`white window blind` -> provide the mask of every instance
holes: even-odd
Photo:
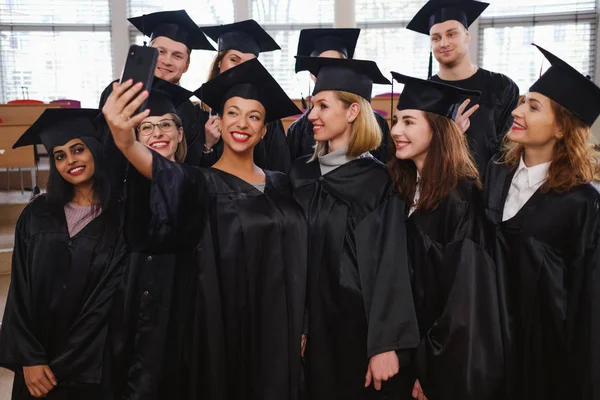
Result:
[[[512,78],[518,85],[521,92],[526,92],[531,85],[549,65],[543,56],[530,43],[536,43],[560,57],[584,74],[595,77],[597,13],[595,0],[494,0],[482,16],[479,28],[479,64],[486,69],[503,73]]]
[[[274,77],[290,97],[296,98],[309,96],[312,89],[312,83],[307,72],[295,73],[294,68],[300,30],[306,28],[329,28],[334,26],[334,0],[251,0],[251,17],[261,24],[280,46],[282,50],[260,54],[259,59]]]
[[[376,62],[383,73],[391,80],[390,70],[422,78],[427,78],[430,43],[429,37],[406,29],[406,26],[425,2],[424,0],[356,0],[356,16],[358,27],[362,28],[357,47],[355,58],[372,60]],[[391,86],[375,85],[373,95],[391,92]],[[438,71],[438,64],[433,58],[433,72]],[[394,92],[400,92],[402,86],[395,83]]]
[[[110,27],[110,11],[109,0],[27,0],[15,1],[5,0],[0,2],[0,102],[29,98],[47,102],[59,99],[72,99],[81,101],[83,107],[96,107],[100,93],[112,76],[112,61]]]
[[[225,24],[234,22],[235,0],[221,0],[217,1],[203,0],[174,0],[167,3],[162,0],[129,0],[129,17],[133,17],[160,11],[185,9],[192,19],[199,25],[208,25]],[[215,52],[202,50],[194,50],[191,55],[190,66],[188,70],[183,76],[180,84],[187,89],[193,91],[199,88],[206,80],[208,76],[210,66],[216,54]],[[144,41],[148,42],[148,38],[143,36],[136,28],[130,25],[130,43],[135,44],[142,45]]]

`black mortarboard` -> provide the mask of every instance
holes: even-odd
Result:
[[[45,110],[40,116],[21,136],[13,146],[13,149],[30,145],[43,144],[49,154],[51,154],[54,147],[63,145],[71,140],[82,137],[91,137],[99,141],[101,140],[101,133],[98,129],[94,120],[100,113],[100,109],[81,109],[59,108],[50,108]]]
[[[206,83],[193,93],[208,105],[222,114],[224,103],[232,97],[240,97],[259,101],[265,109],[266,113],[265,121],[268,122],[293,115],[301,114],[301,112],[276,81],[264,67],[258,59],[251,59],[232,68],[218,75]]]
[[[301,30],[299,40],[297,52],[297,56],[307,56],[316,57],[325,51],[332,50],[338,51],[343,54],[346,58],[351,59],[353,58],[358,38],[360,33],[360,29],[349,28],[345,29],[333,28],[324,28],[322,29],[305,29]]]
[[[409,23],[406,28],[429,36],[431,27],[436,24],[451,20],[455,20],[461,23],[468,29],[471,24],[478,18],[489,5],[488,3],[472,0],[429,0],[417,13]]]
[[[548,51],[534,44],[550,63],[551,67],[530,87],[529,91],[539,93],[545,95],[565,108],[578,117],[590,127],[595,121],[600,114],[600,88],[589,78],[583,75],[568,64]]]
[[[218,43],[218,51],[232,50],[237,50],[243,53],[251,53],[257,56],[262,52],[274,51],[281,48],[270,35],[253,19],[248,20],[242,21],[224,25],[219,25],[201,28],[207,36]]]
[[[164,11],[147,14],[137,17],[129,18],[128,21],[134,25],[140,32],[147,36],[152,40],[159,36],[163,36],[184,44],[191,50],[194,49],[215,50],[196,23],[191,19],[185,10],[178,10],[176,11]]]
[[[178,85],[173,84],[160,78],[154,77],[154,78],[151,90],[149,94],[147,108],[150,108],[150,116],[161,116],[170,113],[178,114],[177,113],[176,109],[183,103],[188,100],[193,94],[192,92],[185,89]]]
[[[326,90],[335,90],[344,91],[356,94],[370,101],[372,92],[372,87],[374,83],[381,84],[392,84],[381,72],[375,62],[366,60],[341,59],[316,57],[302,57],[296,56],[296,72],[307,70],[317,77],[313,95]]]
[[[419,110],[434,113],[446,117],[453,118],[458,108],[463,101],[468,98],[478,98],[482,92],[462,89],[454,86],[429,80],[425,80],[400,74],[401,73],[391,72],[393,77],[396,81],[405,85],[398,102],[397,109],[402,110],[408,109]]]

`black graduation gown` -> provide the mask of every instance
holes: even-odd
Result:
[[[304,156],[311,155],[314,153],[314,147],[316,143],[314,139],[313,126],[312,122],[308,119],[308,115],[312,109],[309,109],[288,128],[287,137],[287,141],[292,162],[297,159]],[[382,141],[380,147],[372,152],[372,155],[380,161],[386,163],[389,157],[389,153],[388,146],[390,142],[390,128],[386,119],[378,113],[373,112],[382,131]]]
[[[485,247],[485,236],[489,231],[483,225],[483,205],[480,191],[474,182],[462,181],[435,210],[427,213],[416,211],[410,215],[407,224],[408,247],[413,275],[413,291],[415,298],[415,306],[422,338],[416,357],[417,374],[425,393],[430,400],[503,399],[504,363],[495,266]]]
[[[478,103],[480,107],[470,118],[471,126],[466,132],[469,146],[479,171],[480,176],[484,179],[488,162],[499,150],[504,137],[512,125],[513,119],[511,113],[517,106],[519,95],[519,89],[515,82],[505,75],[488,71],[480,67],[474,75],[464,80],[452,81],[442,80],[436,75],[431,78],[432,80],[456,86],[464,89],[480,91],[482,96],[476,100],[472,99],[469,108]]]
[[[108,367],[106,375],[111,381],[106,383],[104,399],[140,399],[147,400],[169,398],[180,398],[183,343],[183,333],[186,318],[184,313],[189,297],[193,244],[184,239],[176,243],[164,240],[154,241],[149,233],[151,216],[149,200],[150,194],[150,181],[129,166],[125,195],[124,232],[130,252],[130,259],[125,269],[122,281],[115,294],[109,326],[109,343],[106,354]]]
[[[307,291],[308,337],[306,352],[306,376],[309,400],[392,399],[409,398],[414,378],[409,374],[410,350],[418,346],[419,338],[411,288],[406,249],[406,236],[404,220],[405,203],[396,196],[390,196],[391,180],[384,165],[371,157],[354,160],[322,176],[318,161],[307,163],[308,156],[295,161],[291,174],[296,197],[305,210],[309,225],[309,274]],[[382,392],[375,391],[372,385],[365,389],[364,384],[370,356],[393,350],[400,351],[400,373],[383,385]]]
[[[278,120],[267,123],[267,131],[263,139],[254,147],[254,163],[259,167],[266,170],[288,173],[291,167],[291,162],[286,135],[282,122]],[[207,168],[212,166],[220,157],[223,151],[223,142],[219,141],[214,147],[211,157],[206,159],[200,164],[191,164]],[[201,110],[204,125],[210,116],[207,110]]]
[[[14,370],[13,399],[33,399],[26,388],[22,372],[22,366],[49,365],[59,384],[48,394],[47,399],[100,399],[100,385],[102,378],[103,350],[106,340],[107,320],[113,294],[121,277],[122,267],[126,261],[126,249],[117,231],[119,223],[109,225],[115,229],[105,229],[112,217],[109,212],[101,214],[70,239],[63,209],[51,207],[43,195],[36,198],[24,209],[17,223],[11,273],[11,282],[0,337],[0,366]]]
[[[600,245],[600,216],[598,212],[600,195],[590,184],[581,185],[563,194],[538,190],[512,219],[502,222],[503,209],[514,172],[505,165],[491,161],[489,166],[485,192],[485,204],[487,217],[495,224],[498,237],[494,256],[500,273],[501,293],[505,307],[505,348],[509,350],[507,354],[508,399],[551,399],[600,400]]]
[[[184,311],[188,318],[185,325],[184,348],[186,371],[182,379],[187,390],[180,398],[281,400],[297,397],[300,360],[300,341],[304,308],[306,269],[306,223],[301,209],[294,200],[288,178],[281,173],[266,171],[266,185],[264,193],[237,177],[216,169],[201,169],[171,162],[154,153],[150,201],[152,216],[150,232],[154,239],[172,241],[194,238],[194,267],[189,298]]]

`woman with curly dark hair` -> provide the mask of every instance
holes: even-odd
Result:
[[[600,399],[600,280],[598,276],[600,264],[600,236],[599,193],[590,185],[597,167],[589,145],[590,128],[600,113],[600,89],[590,80],[549,52],[537,46],[552,65],[533,85],[513,113],[515,121],[507,136],[503,152],[490,163],[486,177],[485,200],[486,213],[496,227],[499,239],[495,257],[504,285],[500,293],[506,294],[504,319],[508,385],[507,399]]]

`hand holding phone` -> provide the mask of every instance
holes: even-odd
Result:
[[[140,82],[144,85],[141,91],[146,90],[150,91],[151,89],[158,57],[158,49],[153,47],[132,45],[129,50],[127,58],[121,75],[120,84],[132,78],[134,84]],[[144,110],[147,106],[147,99],[136,111],[134,115]]]

